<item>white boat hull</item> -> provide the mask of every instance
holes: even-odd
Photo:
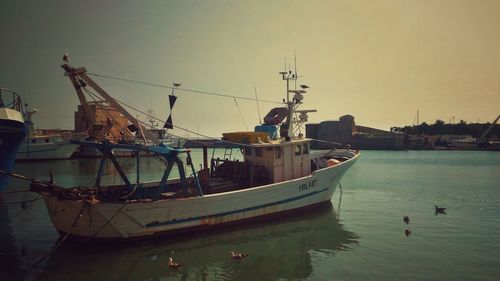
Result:
[[[66,159],[70,158],[76,149],[77,145],[69,143],[69,141],[65,140],[54,139],[50,137],[48,137],[49,142],[43,143],[38,142],[36,143],[32,143],[32,138],[27,138],[21,145],[16,156],[16,160],[45,160],[62,159]]]
[[[359,156],[357,154],[352,158],[334,166],[314,171],[308,176],[284,182],[229,192],[178,199],[166,199],[155,201],[142,202],[100,203],[89,204],[84,201],[60,200],[54,195],[44,193],[43,197],[46,203],[49,215],[56,229],[61,233],[65,233],[75,238],[92,239],[120,239],[143,238],[193,229],[210,227],[266,217],[317,205],[330,200],[334,193],[344,173],[352,166]]]

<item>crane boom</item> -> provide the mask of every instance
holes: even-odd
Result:
[[[86,69],[82,67],[83,68],[74,68],[66,63],[60,66],[66,71],[65,75],[69,76],[71,81],[74,86],[81,104],[85,113],[85,114],[90,122],[96,123],[95,114],[91,109],[87,101],[81,88],[88,85],[92,88],[107,102],[115,109],[128,119],[133,125],[137,128],[141,138],[146,144],[148,140],[155,140],[150,131],[144,130],[142,126],[139,121],[128,112],[113,98],[102,88],[90,78],[86,74]]]
[[[490,133],[496,124],[499,119],[500,119],[500,115],[498,115],[498,116],[494,121],[488,128],[481,136],[480,138],[481,142],[483,142],[488,134]]]

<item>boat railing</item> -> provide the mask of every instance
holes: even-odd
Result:
[[[17,111],[22,112],[22,102],[20,96],[20,95],[13,91],[5,88],[0,88],[0,107],[7,108],[9,108]]]

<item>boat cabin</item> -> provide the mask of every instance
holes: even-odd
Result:
[[[297,138],[290,140],[283,138],[274,140],[270,139],[268,133],[256,132],[238,132],[225,134],[223,138],[226,142],[239,144],[242,155],[242,160],[234,159],[230,159],[233,152],[225,153],[224,159],[216,158],[211,159],[210,170],[204,169],[207,172],[200,171],[200,181],[206,192],[211,193],[224,191],[235,189],[235,184],[240,188],[251,187],[282,182],[310,175],[311,171],[311,163],[309,143],[309,139],[301,138]]]
[[[285,141],[279,141],[260,144],[254,144],[243,147],[244,155],[244,161],[248,161],[252,163],[256,166],[260,166],[264,167],[268,175],[270,183],[276,183],[306,176],[311,173],[311,169],[309,153],[309,141],[306,139],[295,139],[297,140]]]

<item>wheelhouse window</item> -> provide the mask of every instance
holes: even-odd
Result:
[[[263,155],[263,149],[262,147],[258,147],[256,148],[255,149],[256,157],[262,157]]]
[[[32,139],[31,141],[32,143],[36,143],[36,139]]]
[[[303,154],[309,154],[309,147],[308,143],[303,143]]]
[[[244,147],[244,149],[245,155],[250,156],[251,156],[251,147]]]
[[[281,147],[276,147],[274,148],[275,154],[275,158],[278,159],[281,157],[282,152]]]
[[[295,155],[301,155],[302,153],[302,145],[296,145],[295,148]]]

